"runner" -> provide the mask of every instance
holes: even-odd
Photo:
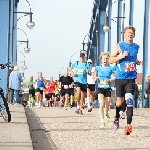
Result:
[[[30,95],[31,93],[32,97],[35,97],[35,89],[33,83],[33,76],[30,76],[30,80],[28,81],[29,95]],[[29,97],[30,97],[31,96],[29,96]]]
[[[74,62],[76,63],[73,63],[71,68],[70,68],[72,76],[74,76],[74,80],[76,83],[77,96],[77,110],[74,112],[81,115],[83,115],[82,110],[83,106],[83,102],[85,98],[85,94],[87,91],[87,74],[91,75],[90,66],[86,61],[85,63],[85,55],[84,53],[80,53],[80,56],[79,61]]]
[[[91,112],[92,110],[92,108],[90,104],[93,103],[94,103],[94,99],[95,85],[95,81],[94,77],[95,67],[92,67],[92,71],[91,69],[92,75],[87,75],[87,100],[88,108],[88,112]],[[91,65],[92,65],[92,60],[90,59],[89,58],[87,62]]]
[[[70,89],[70,108],[72,108],[74,99],[74,83],[73,85]],[[73,83],[74,81],[72,77]]]
[[[133,113],[133,99],[135,79],[137,78],[136,65],[142,65],[142,61],[138,60],[137,57],[138,51],[140,46],[134,43],[133,44],[133,39],[135,36],[135,28],[131,26],[127,26],[129,27],[125,27],[124,32],[124,42],[120,42],[120,43],[116,45],[109,60],[111,64],[112,63],[117,63],[116,70],[116,93],[117,97],[116,106],[116,114],[114,122],[114,129],[118,129],[119,127],[119,114],[121,106],[124,100],[124,95],[125,97],[125,98],[127,106],[127,125],[125,128],[125,134],[128,135],[132,132],[132,127],[131,125]]]
[[[54,102],[55,94],[55,88],[57,84],[53,79],[53,77],[50,77],[50,81],[47,83],[46,90],[45,95],[46,93],[45,98],[46,98],[48,103],[48,107],[52,107]]]
[[[36,102],[38,107],[41,107],[41,104],[43,96],[43,91],[45,88],[46,83],[46,79],[42,77],[42,72],[38,72],[38,78],[34,80],[34,83],[36,95]]]
[[[113,74],[115,70],[114,67],[113,67],[109,65],[109,57],[110,57],[109,53],[105,52],[100,55],[100,59],[102,63],[100,66],[96,66],[95,71],[95,81],[97,81],[98,85],[98,98],[100,102],[100,106],[99,113],[100,111],[101,126],[99,127],[105,127],[104,116],[104,108],[106,112],[105,117],[108,121],[110,118],[108,113],[110,106],[111,90],[112,90],[111,87],[111,82],[114,81],[115,81],[115,79],[111,79],[111,75]]]
[[[72,78],[73,77],[68,76],[68,72],[67,72],[62,76],[60,77],[59,82],[59,86],[61,89],[60,93],[61,97],[61,101],[62,105],[63,105],[66,107],[63,109],[67,110],[69,97],[70,95],[70,88],[72,88],[74,84],[74,82]],[[65,106],[64,103],[64,101],[65,102]]]

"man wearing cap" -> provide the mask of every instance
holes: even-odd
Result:
[[[87,91],[87,74],[90,75],[91,75],[90,67],[89,63],[85,62],[85,55],[84,53],[80,53],[79,61],[77,61],[73,63],[71,68],[70,69],[71,73],[74,78],[76,82],[76,83],[75,87],[76,85],[77,95],[77,110],[74,112],[77,114],[83,115],[82,110],[82,108],[83,102],[85,98],[85,94]]]
[[[91,112],[92,111],[92,107],[90,105],[91,101],[93,101],[93,98],[95,90],[95,78],[94,77],[95,67],[92,67],[92,71],[91,69],[92,75],[87,75],[87,98],[88,108],[88,112]],[[90,59],[89,58],[87,62],[91,65],[92,65],[92,60]]]

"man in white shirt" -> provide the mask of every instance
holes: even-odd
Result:
[[[92,67],[91,71],[92,73],[91,77],[90,75],[87,75],[87,100],[88,108],[88,112],[91,112],[92,111],[92,107],[90,105],[91,102],[95,100],[93,100],[94,98],[95,86],[95,82],[94,77],[95,67]],[[87,62],[91,65],[92,65],[92,60],[90,59],[89,58]]]

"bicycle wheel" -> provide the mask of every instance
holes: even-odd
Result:
[[[11,120],[11,114],[10,113],[8,104],[5,97],[4,96],[3,90],[0,89],[0,93],[2,100],[3,98],[4,105],[6,109],[6,114],[5,111],[1,111],[1,113],[3,117],[3,118],[6,122],[10,122]]]

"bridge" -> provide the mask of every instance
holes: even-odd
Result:
[[[106,129],[99,129],[100,120],[98,114],[99,109],[94,108],[92,112],[88,114],[87,109],[83,109],[84,115],[82,116],[74,114],[75,108],[70,108],[66,111],[60,108],[24,108],[19,105],[11,105],[10,110],[12,115],[12,119],[11,123],[4,123],[2,117],[0,117],[1,127],[0,149],[13,149],[17,150],[38,149],[67,149],[88,149],[88,150],[95,149],[105,149],[103,150],[112,149],[117,150],[125,149],[129,150],[139,149],[143,149],[147,150],[150,149],[149,141],[150,141],[149,119],[150,111],[149,109],[134,109],[133,126],[133,132],[130,137],[124,135],[123,131],[126,124],[126,120],[120,120],[120,129],[115,132],[112,128],[113,119],[115,112],[112,108],[110,111],[110,121],[106,123]],[[88,39],[87,43],[83,42],[83,51],[86,50],[88,58],[92,59],[95,66],[100,64],[98,58],[101,52],[106,51],[111,52],[115,44],[123,40],[123,33],[122,33],[124,26],[131,25],[135,26],[137,30],[135,40],[140,46],[141,55],[139,56],[143,63],[142,73],[143,75],[143,88],[145,85],[145,76],[149,69],[150,61],[149,63],[150,54],[148,50],[150,45],[148,41],[150,32],[149,27],[149,0],[138,0],[138,5],[136,0],[94,0]],[[27,24],[29,28],[35,26],[32,23],[32,15],[31,8],[29,12],[17,12],[17,5],[20,0],[0,0],[0,50],[1,54],[0,57],[1,63],[11,62],[12,66],[17,65],[17,50],[18,42],[26,43],[27,45],[24,52],[29,52],[28,44],[28,40],[17,41],[17,33],[20,29],[17,26],[17,14],[22,13],[25,15],[30,15],[30,24]],[[7,94],[9,70],[0,70],[0,73],[2,82],[0,86],[1,86]],[[142,90],[142,100],[144,100],[144,87]],[[86,43],[88,46],[87,51],[84,47]]]
[[[141,70],[143,76],[142,81],[142,87],[145,87],[145,81],[144,79],[146,74],[150,68],[150,63],[148,58],[150,58],[150,54],[148,50],[150,46],[149,42],[148,42],[150,30],[149,32],[149,0],[138,0],[138,5],[136,0],[94,0],[89,32],[89,37],[87,43],[83,42],[83,50],[86,43],[88,47],[87,50],[87,58],[91,58],[95,65],[100,65],[100,60],[99,62],[98,57],[102,51],[107,51],[111,52],[111,51],[116,43],[123,40],[123,33],[122,33],[124,26],[131,25],[135,26],[137,28],[137,32],[135,40],[140,46],[140,59],[143,60],[143,66]],[[18,31],[22,29],[17,28],[17,22],[20,18],[18,20],[17,15],[19,13],[23,13],[25,16],[30,15],[30,21],[32,21],[32,13],[30,7],[30,12],[17,12],[17,5],[19,2],[19,0],[0,0],[0,37],[1,37],[0,41],[1,49],[0,48],[1,53],[0,57],[1,63],[10,62],[14,67],[17,63],[17,42],[27,43],[27,47],[25,48],[25,52],[29,52],[30,49],[28,47],[29,42],[28,39],[26,41],[22,40],[23,41],[17,41],[17,32],[25,32],[23,31]],[[1,81],[2,81],[1,85],[5,92],[6,93],[8,82],[9,70],[5,69],[6,70],[0,70],[1,77]],[[144,99],[144,88],[142,88],[142,99]],[[140,14],[138,13],[140,8]],[[25,1],[29,3],[28,0]]]

